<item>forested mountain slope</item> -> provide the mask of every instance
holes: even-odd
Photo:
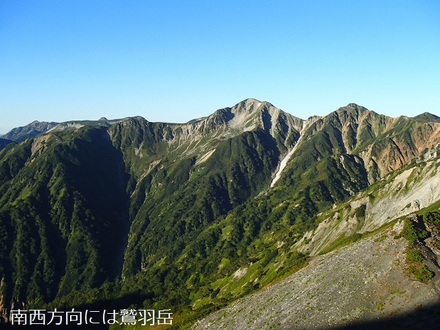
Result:
[[[130,304],[147,307],[171,308],[180,318],[180,324],[189,324],[197,317],[289,274],[301,265],[313,249],[301,247],[304,234],[316,228],[323,219],[320,214],[343,202],[440,144],[440,124],[434,115],[424,114],[413,119],[405,117],[389,118],[352,103],[325,116],[301,120],[267,103],[248,98],[233,107],[221,109],[209,116],[183,124],[153,123],[139,117],[108,121],[60,123],[42,134],[7,146],[0,153],[0,249],[1,307],[22,306],[32,307],[53,306],[69,308],[87,304],[123,308]]]

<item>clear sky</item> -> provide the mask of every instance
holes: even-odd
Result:
[[[405,115],[412,116],[427,111],[440,115],[440,1],[393,1],[389,0],[371,1],[354,0],[298,1],[233,1],[105,0],[0,0],[0,133],[5,133],[14,127],[25,125],[34,120],[47,121],[62,121],[80,119],[118,118],[140,115],[151,121],[183,122],[209,114],[222,107],[231,106],[248,97],[265,100],[294,115],[305,118],[315,114],[324,115],[352,101],[380,113],[392,116]]]

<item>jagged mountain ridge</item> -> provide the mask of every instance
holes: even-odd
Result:
[[[60,124],[44,134],[5,148],[0,154],[0,231],[4,238],[0,257],[4,284],[2,291],[5,305],[19,303],[36,306],[40,303],[81,304],[109,281],[119,289],[106,293],[108,300],[135,292],[142,297],[139,303],[168,302],[170,306],[191,306],[196,310],[206,309],[256,289],[291,270],[287,267],[273,267],[271,262],[278,259],[284,266],[302,259],[301,252],[292,248],[307,230],[316,227],[316,214],[362,190],[439,142],[439,123],[422,122],[406,118],[392,119],[351,104],[325,116],[301,120],[278,109],[269,103],[248,99],[230,108],[220,109],[210,116],[182,124],[153,123],[139,117],[108,121]],[[237,271],[250,264],[255,277],[252,283],[238,287],[232,282]],[[271,232],[281,233],[279,244],[271,239]],[[279,164],[285,159],[285,168]]]
[[[288,134],[291,135],[292,129],[299,133],[307,121],[286,113],[267,102],[263,102],[253,99],[246,99],[233,107],[218,110],[210,116],[191,121],[186,124],[162,124],[172,129],[163,136],[171,144],[176,143],[180,144],[191,136],[198,138],[209,133],[214,130],[219,137],[224,138],[233,136],[238,133],[252,130],[258,127],[269,129],[272,135],[285,134],[280,126],[289,125]],[[395,118],[379,115],[361,106],[352,103],[339,109],[328,116],[334,115],[334,120],[330,125],[341,125],[344,143],[343,149],[351,154],[358,140],[365,144],[365,136],[376,137],[384,132],[381,131],[396,121],[411,121],[412,119],[404,116]],[[76,121],[61,123],[50,123],[34,121],[29,125],[12,130],[2,137],[14,141],[20,141],[47,131],[62,131],[68,129],[76,129],[89,125],[101,125],[109,127],[116,124],[130,120],[129,118],[118,120]],[[421,122],[439,122],[440,120],[437,116],[427,113],[415,116],[413,120]],[[314,133],[320,130],[320,126],[330,123],[322,123],[322,118],[318,118],[311,129]],[[357,132],[355,136],[350,136],[355,128]],[[420,136],[423,145],[426,136]],[[398,166],[402,165],[408,159],[404,159]],[[134,117],[138,120],[145,120],[141,117]],[[292,148],[291,140],[287,147]],[[365,149],[364,153],[372,153]],[[431,146],[433,141],[427,141]],[[382,175],[388,172],[384,169]],[[177,134],[173,130],[179,130]],[[370,154],[365,158],[371,158]],[[361,126],[357,129],[360,122]],[[409,156],[414,157],[414,154]]]
[[[45,132],[53,127],[58,124],[55,122],[40,122],[36,120],[31,123],[25,126],[15,128],[6,134],[1,137],[5,139],[16,142],[21,142],[27,138],[32,137]]]
[[[348,106],[340,108],[323,118],[318,119],[308,129],[306,133],[312,136],[320,132],[328,137],[336,154],[353,154],[361,157],[368,171],[371,184],[388,173],[399,168],[413,158],[418,157],[427,146],[432,147],[439,143],[439,127],[435,121],[422,124],[410,118],[404,116],[395,118],[380,115],[361,106],[350,104]]]

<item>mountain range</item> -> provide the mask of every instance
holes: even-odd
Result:
[[[174,328],[205,328],[270,328],[283,329],[342,326],[374,317],[411,311],[421,304],[438,302],[439,276],[438,259],[440,243],[438,239],[440,195],[439,184],[440,118],[427,112],[412,118],[403,116],[390,118],[353,103],[323,116],[312,116],[305,120],[283,111],[268,102],[247,99],[233,106],[215,111],[212,115],[182,124],[154,123],[140,117],[109,120],[44,123],[35,122],[7,133],[0,143],[0,308],[117,308],[172,309],[175,316]],[[348,282],[364,290],[346,290],[338,270],[349,270],[360,282]],[[404,287],[391,287],[397,294],[379,294],[393,273]],[[293,280],[295,288],[282,304],[280,297]],[[365,290],[373,287],[376,292],[362,301]],[[298,301],[302,303],[302,315],[291,312],[299,306]],[[386,256],[391,251],[387,261],[379,262],[375,256]],[[329,301],[315,300],[323,291]],[[352,270],[353,261],[368,258]],[[272,308],[285,311],[264,316]],[[339,294],[345,303],[335,304]]]

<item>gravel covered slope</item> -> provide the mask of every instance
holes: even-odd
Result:
[[[307,266],[286,279],[259,292],[241,299],[230,306],[211,315],[194,325],[192,329],[327,329],[350,324],[354,322],[372,320],[399,315],[440,301],[439,291],[440,283],[438,274],[428,285],[418,282],[406,273],[405,254],[408,242],[402,238],[395,238],[401,227],[401,223],[397,223],[393,228],[369,237],[325,255],[314,257]]]

